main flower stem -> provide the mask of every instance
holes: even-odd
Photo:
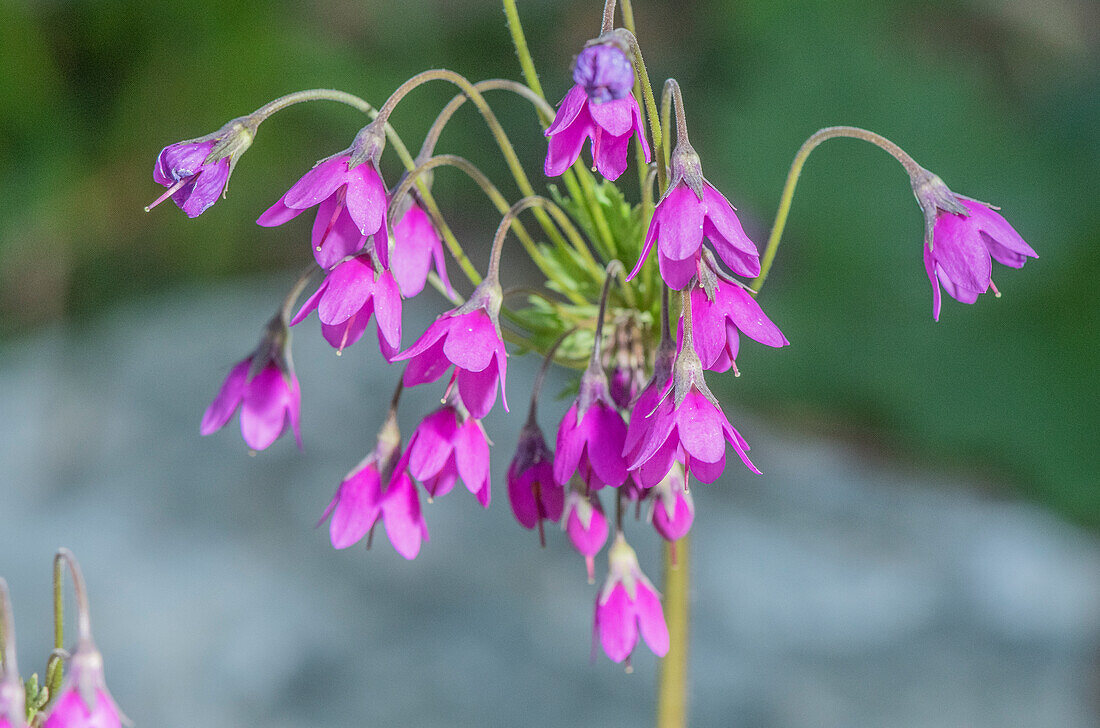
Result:
[[[761,262],[761,271],[758,277],[749,285],[758,292],[766,279],[774,260],[778,247],[790,210],[795,189],[803,167],[810,153],[826,140],[839,137],[853,138],[865,141],[877,146],[893,156],[904,168],[911,177],[922,170],[915,160],[897,145],[888,139],[878,134],[861,128],[848,126],[835,126],[821,129],[813,134],[805,141],[796,154],[785,182],[775,220]]]
[[[670,646],[667,655],[661,660],[658,684],[656,724],[658,728],[684,728],[687,724],[687,688],[690,630],[690,534],[673,543],[666,542],[664,548],[664,610],[670,638]]]

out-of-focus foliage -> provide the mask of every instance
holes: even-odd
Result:
[[[1095,6],[1075,0],[976,0],[924,3],[836,0],[832,2],[635,0],[639,29],[655,83],[675,74],[684,86],[694,142],[708,176],[738,204],[749,233],[762,245],[790,159],[803,139],[820,126],[839,123],[865,126],[891,137],[958,191],[996,204],[1042,256],[1019,271],[995,269],[994,279],[1005,295],[966,306],[947,300],[940,324],[931,320],[931,295],[920,260],[921,218],[900,169],[881,151],[849,140],[830,141],[809,159],[782,248],[762,303],[793,344],[788,350],[743,347],[741,379],[713,377],[724,397],[805,426],[842,433],[909,458],[987,473],[1079,520],[1100,525],[1100,345],[1095,280],[1100,270],[1100,90]],[[88,316],[113,299],[150,293],[170,283],[297,266],[309,256],[302,224],[264,231],[251,223],[312,161],[345,147],[362,122],[351,109],[321,104],[289,110],[266,123],[232,179],[229,198],[191,222],[169,204],[147,216],[140,209],[161,191],[151,180],[152,162],[162,145],[204,133],[284,92],[317,85],[344,88],[378,103],[405,78],[423,68],[447,66],[473,77],[519,76],[500,8],[493,0],[246,2],[133,0],[49,2],[0,2],[0,330],[11,334],[57,318]],[[599,0],[520,0],[533,51],[552,102],[567,89],[569,59],[599,26]],[[483,263],[498,215],[455,171],[439,170],[435,191],[477,263]],[[474,157],[513,200],[517,195],[472,109],[466,108],[444,135],[439,149]],[[545,147],[531,110],[514,98],[490,98],[534,175]],[[418,90],[392,119],[413,148],[453,89],[439,85]],[[621,179],[633,196],[633,170]]]

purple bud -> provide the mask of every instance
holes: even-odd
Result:
[[[597,104],[624,98],[630,94],[634,84],[634,70],[629,60],[621,49],[611,45],[600,44],[587,47],[581,51],[576,60],[573,72],[573,81],[583,87],[590,101]]]

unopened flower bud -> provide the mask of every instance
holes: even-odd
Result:
[[[574,83],[583,87],[590,101],[597,104],[612,100],[623,99],[632,92],[635,78],[633,66],[623,51],[615,45],[596,44],[585,47],[577,57],[574,65],[573,76]]]
[[[216,132],[202,137],[169,145],[160,152],[154,170],[154,181],[169,189],[145,209],[149,211],[169,197],[191,218],[198,216],[216,202],[219,196],[224,196],[230,176],[239,158],[251,145],[258,125],[248,117],[240,117],[229,122]]]

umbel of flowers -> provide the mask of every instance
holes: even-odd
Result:
[[[54,560],[54,607],[55,647],[46,664],[45,678],[40,682],[37,673],[25,680],[21,679],[17,663],[15,627],[7,583],[0,577],[0,642],[3,646],[0,670],[0,728],[118,728],[131,723],[119,709],[105,684],[103,658],[92,638],[87,592],[82,572],[73,554],[67,549],[59,549]],[[77,610],[78,628],[76,646],[69,650],[64,649],[62,583],[66,566],[71,575]]]
[[[596,558],[609,542],[607,576],[595,596],[595,638],[611,660],[628,663],[640,637],[661,656],[672,648],[660,595],[626,539],[649,527],[669,543],[686,538],[697,514],[691,485],[759,474],[745,437],[732,425],[705,374],[741,373],[736,360],[743,340],[784,348],[789,342],[756,301],[777,249],[800,171],[811,150],[829,138],[866,140],[889,153],[903,166],[924,217],[923,261],[933,292],[933,316],[940,316],[942,291],[965,304],[992,290],[992,260],[1017,269],[1036,254],[992,206],[955,193],[890,140],[855,127],[829,127],[811,135],[795,157],[763,257],[720,188],[731,186],[726,172],[708,168],[689,140],[685,103],[679,83],[670,78],[656,98],[625,0],[624,27],[615,27],[616,0],[606,0],[599,36],[578,44],[571,81],[552,75],[557,108],[545,102],[512,0],[503,1],[527,83],[498,79],[474,83],[449,70],[428,70],[407,80],[378,108],[349,93],[324,89],[291,93],[229,123],[213,134],[166,147],[157,159],[153,179],[168,189],[153,205],[170,198],[192,218],[223,197],[230,173],[269,116],[300,101],[329,100],[351,105],[370,119],[347,146],[314,164],[258,218],[261,226],[287,225],[307,210],[316,210],[302,257],[312,262],[265,328],[259,347],[233,367],[202,421],[203,435],[224,427],[238,409],[245,442],[253,451],[265,449],[289,428],[300,443],[301,396],[291,357],[290,329],[317,314],[323,337],[338,353],[360,341],[373,317],[381,356],[394,365],[395,395],[382,429],[362,460],[342,481],[324,514],[336,549],[371,540],[379,521],[397,553],[413,560],[430,536],[421,501],[447,495],[459,482],[487,508],[493,491],[490,438],[482,421],[499,404],[506,412],[509,350],[545,356],[506,476],[508,500],[519,524],[546,542],[545,523],[558,522],[596,582]],[[460,171],[484,191],[501,215],[484,276],[470,261],[431,193],[444,167]],[[471,160],[434,151],[443,128],[467,100],[477,106],[520,193],[512,203]],[[554,194],[539,195],[485,97],[488,91],[507,91],[533,105],[547,144],[543,171]],[[439,114],[414,158],[389,120],[393,111],[416,87],[436,80],[454,84],[460,92]],[[552,364],[578,371],[576,395],[548,437],[537,414],[544,374]],[[402,305],[431,284],[448,306],[409,346],[402,343]],[[398,422],[402,388],[432,386],[441,403],[403,440]],[[503,289],[500,258],[513,237],[540,272],[539,285]],[[636,195],[615,185],[630,165],[632,149],[638,169]],[[400,178],[386,170],[385,150],[393,149],[405,169]],[[290,312],[310,279],[318,286],[293,317]],[[458,267],[466,282],[452,287],[447,265]],[[520,219],[530,209],[537,231]],[[646,518],[625,519],[630,505]],[[687,604],[683,590],[665,596]],[[540,132],[533,124],[522,132],[530,138]],[[731,451],[740,465],[726,468]]]

